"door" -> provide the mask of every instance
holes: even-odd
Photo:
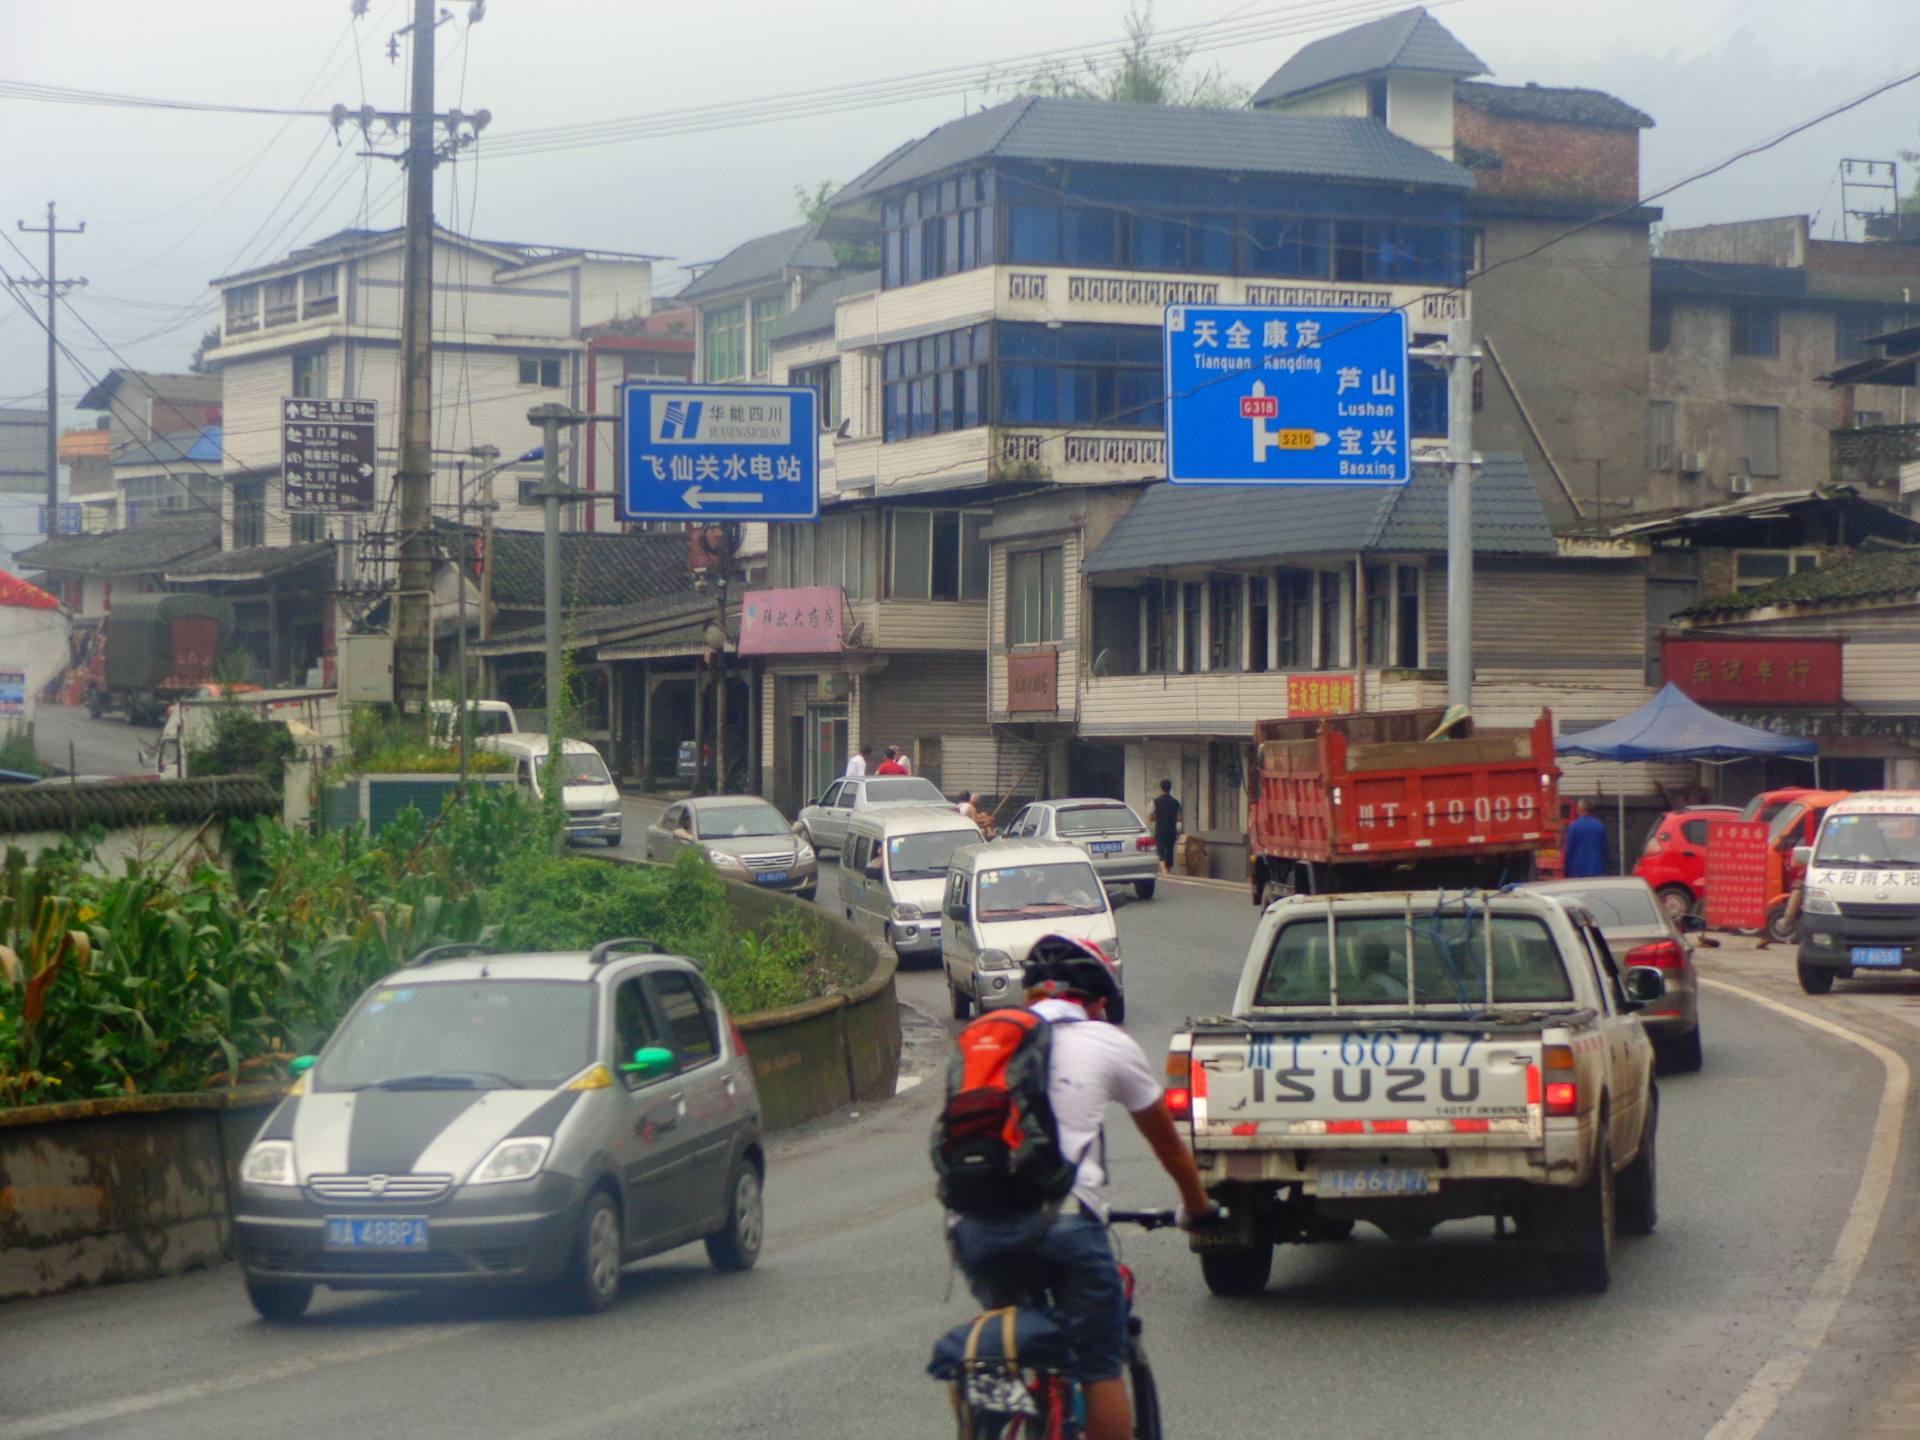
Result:
[[[806,732],[809,738],[807,757],[806,794],[819,794],[829,782],[845,773],[848,754],[848,718],[846,704],[808,706]]]
[[[973,872],[956,870],[949,873],[943,911],[942,940],[943,963],[950,983],[964,995],[973,995],[973,971],[976,946],[972,928],[970,900]]]
[[[727,1204],[727,1182],[735,1144],[737,1120],[733,1102],[733,1079],[722,1059],[717,1007],[711,993],[698,977],[679,969],[658,969],[645,977],[655,1016],[663,1027],[681,1068],[675,1082],[680,1098],[681,1141],[686,1155],[683,1188],[687,1222],[703,1232],[718,1225]]]
[[[683,1079],[678,1073],[644,1081],[617,1069],[642,1048],[671,1047],[665,1030],[650,1008],[642,976],[637,973],[614,989],[612,1056],[617,1080],[626,1092],[626,1117],[618,1149],[625,1192],[626,1243],[637,1250],[658,1244],[693,1224],[685,1181],[689,1157]]]
[[[809,822],[817,837],[835,850],[840,850],[844,845],[857,787],[854,781],[837,781],[830,785],[822,799],[817,818]]]
[[[1604,1009],[1597,1023],[1603,1031],[1612,1082],[1609,1137],[1616,1166],[1624,1165],[1636,1148],[1646,1104],[1646,1076],[1650,1074],[1650,1044],[1641,1023],[1629,1011],[1618,968],[1599,930],[1582,925],[1578,928],[1587,948]]]
[[[675,829],[685,824],[686,806],[676,804],[669,807],[657,821],[647,829],[646,854],[648,859],[660,862],[673,860],[677,846],[672,837]]]
[[[849,922],[863,932],[872,930],[871,899],[864,869],[868,855],[873,854],[873,843],[869,837],[862,835],[850,835],[842,850],[838,883],[844,912]]]

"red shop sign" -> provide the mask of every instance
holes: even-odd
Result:
[[[1704,704],[1740,705],[1745,704],[1835,706],[1841,701],[1843,673],[1843,639],[1788,639],[1740,638],[1704,639],[1669,637],[1663,641],[1663,671],[1665,678],[1691,698]]]
[[[1318,718],[1351,713],[1356,710],[1356,677],[1351,674],[1297,674],[1287,676],[1288,714],[1289,719]]]
[[[1058,652],[1050,651],[1010,654],[1007,658],[1008,707],[1009,713],[1028,712],[1056,713],[1058,709],[1057,677],[1058,667]]]

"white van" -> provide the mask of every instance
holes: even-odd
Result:
[[[521,733],[512,705],[502,700],[476,699],[465,702],[471,719],[471,730],[476,740],[488,736]],[[456,701],[432,699],[429,703],[430,733],[434,745],[450,748],[459,738],[461,729]]]
[[[963,1019],[975,1011],[1025,1003],[1020,971],[1034,942],[1049,934],[1063,934],[1094,942],[1119,966],[1120,946],[1116,922],[1106,888],[1085,851],[1067,843],[1017,840],[962,848],[951,857],[943,907],[942,957],[954,1018]],[[1117,1023],[1125,1018],[1124,992],[1108,1004],[1107,1017]]]
[[[611,847],[619,845],[622,834],[622,813],[620,793],[597,750],[585,741],[565,740],[562,751],[562,803],[566,813],[566,830],[569,840],[600,839]],[[523,732],[483,737],[476,741],[476,749],[509,757],[516,762],[516,780],[534,797],[541,797],[546,778],[549,743],[547,735]]]
[[[1834,803],[1826,812],[1813,847],[1800,847],[1794,858],[1807,867],[1798,931],[1798,977],[1804,992],[1815,995],[1829,993],[1836,978],[1850,978],[1859,972],[1880,973],[1920,970],[1920,791],[1862,791]]]
[[[961,847],[981,844],[984,838],[977,826],[950,806],[878,807],[855,813],[847,825],[839,876],[839,892],[847,919],[858,929],[891,944],[902,961],[922,957],[937,960],[941,951],[941,911],[950,857]]]

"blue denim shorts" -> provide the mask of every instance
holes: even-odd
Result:
[[[956,1261],[967,1276],[970,1288],[981,1305],[992,1305],[994,1298],[982,1270],[1007,1256],[1025,1252],[1057,1272],[1052,1289],[1054,1308],[1072,1333],[1077,1357],[1073,1378],[1086,1384],[1120,1377],[1124,1368],[1127,1350],[1126,1329],[1127,1309],[1123,1283],[1105,1224],[1072,1207],[1048,1219],[1044,1213],[999,1219],[960,1217],[947,1236]]]

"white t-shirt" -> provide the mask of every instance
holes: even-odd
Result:
[[[1052,1023],[1049,1093],[1062,1150],[1069,1158],[1080,1157],[1073,1198],[1106,1215],[1103,1122],[1108,1105],[1120,1104],[1130,1115],[1149,1108],[1162,1099],[1163,1086],[1137,1043],[1118,1026],[1089,1020],[1083,1007],[1068,1000],[1048,999],[1034,1005],[1035,1012]]]
[[[863,777],[867,771],[867,763],[864,756],[857,752],[850,756],[844,773],[846,777]]]

